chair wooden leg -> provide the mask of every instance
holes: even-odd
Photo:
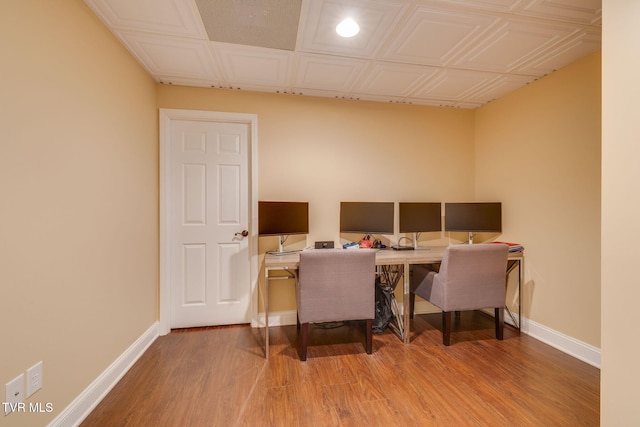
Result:
[[[366,327],[366,353],[368,354],[372,354],[372,327],[373,319],[367,319],[365,329]]]
[[[453,326],[454,324],[457,329],[460,325],[461,321],[461,311],[454,311],[453,320]]]
[[[499,340],[503,340],[504,322],[504,308],[502,307],[498,307],[500,308],[495,308],[495,322],[496,338]]]
[[[308,323],[304,323],[300,325],[301,346],[300,353],[300,360],[302,361],[306,361],[307,357],[308,332],[308,328],[309,324]]]
[[[443,311],[442,314],[443,339],[443,343],[446,347],[450,345],[451,330],[452,312],[447,312]]]

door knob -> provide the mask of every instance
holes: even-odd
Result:
[[[247,237],[249,234],[248,230],[244,230],[241,232],[236,232],[235,235],[237,237],[241,236],[242,237]]]

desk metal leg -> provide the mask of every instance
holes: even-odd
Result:
[[[406,260],[402,266],[403,270],[403,321],[404,327],[403,340],[404,344],[410,344],[410,287],[409,268],[409,264]]]
[[[401,317],[398,303],[395,297],[395,290],[400,280],[402,273],[401,266],[385,265],[381,265],[379,271],[381,283],[385,289],[387,287],[391,288],[390,302],[393,315],[393,321],[390,322],[388,326],[394,332],[403,340],[404,334],[404,322]]]
[[[399,281],[400,275],[402,275],[403,281],[403,304],[402,321],[398,317],[399,307],[394,295],[392,295],[392,306],[397,324],[390,324],[391,329],[396,333],[405,344],[410,343],[410,302],[409,298],[410,288],[408,270],[409,272],[409,265],[407,261],[403,264],[399,264],[394,267],[390,265],[385,265],[381,266],[387,284],[391,286],[394,292]]]
[[[268,359],[269,357],[269,297],[269,285],[271,280],[290,280],[292,279],[296,281],[296,287],[297,285],[298,275],[296,270],[289,269],[288,267],[279,267],[272,270],[284,271],[288,276],[280,276],[270,277],[269,273],[271,269],[265,269],[265,293],[263,301],[264,301],[265,319],[265,358]]]
[[[521,331],[522,317],[522,286],[524,282],[524,259],[520,259],[518,262],[519,270],[518,293],[518,312],[519,318],[518,329],[519,333]]]
[[[269,287],[269,270],[265,268],[265,294],[264,298],[265,320],[265,358],[268,359],[269,357],[269,319],[268,321],[269,315],[268,299]]]
[[[511,311],[508,306],[505,306],[506,310],[512,321],[520,333],[521,328],[522,310],[522,285],[524,278],[524,271],[521,259],[516,259],[509,262],[507,272],[507,276],[513,271],[516,266],[518,269],[518,316],[517,320]]]

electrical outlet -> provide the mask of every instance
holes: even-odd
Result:
[[[4,408],[5,416],[12,412],[19,411],[24,409],[24,374],[20,374],[20,375],[5,385],[5,389],[6,395],[5,400],[3,403]]]
[[[42,388],[43,378],[43,369],[42,360],[27,370],[27,378],[26,397],[28,398],[36,392]]]
[[[334,241],[316,241],[315,244],[315,249],[327,249],[334,248]]]

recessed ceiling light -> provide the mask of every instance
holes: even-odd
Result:
[[[336,30],[337,34],[341,36],[346,38],[355,36],[360,30],[359,26],[356,21],[351,18],[346,18],[341,22],[337,25]]]

